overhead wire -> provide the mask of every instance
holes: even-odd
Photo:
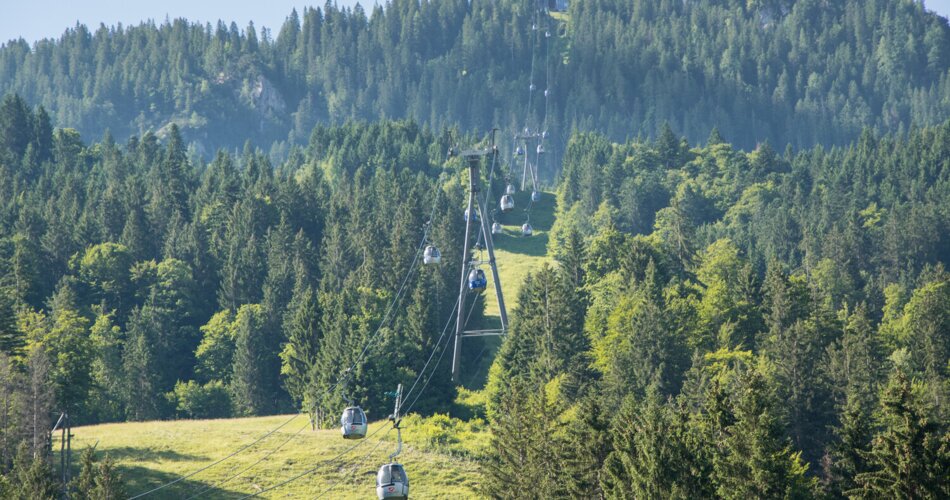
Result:
[[[300,412],[258,438],[226,456],[193,472],[179,477],[171,481],[142,493],[136,495],[129,498],[129,500],[134,500],[143,497],[194,476],[231,458],[242,452],[266,438],[285,426],[298,417]]]
[[[361,440],[329,459],[320,461],[319,465],[298,474],[288,479],[276,484],[239,498],[239,500],[244,500],[255,497],[283,486],[299,479],[315,472],[321,468],[324,464],[338,460],[348,453],[364,444],[367,440]],[[370,438],[385,428],[382,425],[366,438]],[[386,434],[387,434],[393,429],[390,427]]]
[[[386,436],[391,432],[393,428],[391,426],[383,436],[371,450],[359,460],[359,465],[362,466],[367,462],[369,458],[379,447],[385,440]],[[334,482],[327,488],[318,494],[315,498],[321,498],[328,493],[334,489],[344,478],[341,478]]]
[[[220,487],[239,477],[259,464],[274,454],[299,435],[305,429],[311,425],[308,421],[301,428],[291,435],[279,445],[250,465],[243,469],[229,476],[224,479],[207,486],[193,495],[189,496],[186,500],[191,500],[213,489],[220,489]]]
[[[437,209],[440,190],[439,188],[434,199],[428,222],[424,227],[423,234],[420,243],[417,247],[411,264],[396,294],[386,310],[376,330],[371,336],[357,358],[350,367],[348,371],[356,367],[366,354],[390,319],[390,315],[400,301],[410,278],[414,272],[418,263],[420,255],[428,240],[429,231]],[[128,498],[128,500],[134,500],[144,497],[197,475],[230,459],[245,451],[287,425],[304,412],[300,411],[273,429],[229,454],[203,467],[153,488]],[[328,394],[337,388],[342,382],[344,378],[339,378],[337,382],[322,394]],[[436,180],[438,184],[444,176],[443,171]],[[251,468],[241,471],[242,474]],[[263,460],[260,460],[253,465],[256,465]]]

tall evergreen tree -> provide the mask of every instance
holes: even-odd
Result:
[[[944,423],[933,421],[918,397],[913,392],[911,380],[898,368],[891,376],[881,399],[881,429],[873,438],[868,459],[870,471],[858,474],[855,479],[858,489],[848,491],[849,496],[860,498],[896,497],[903,498],[944,498],[950,495],[950,477],[947,473],[950,468],[950,436]]]

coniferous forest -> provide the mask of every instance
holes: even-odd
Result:
[[[422,417],[445,414],[454,425],[486,420],[477,496],[495,498],[950,498],[950,24],[910,0],[573,1],[566,12],[539,11],[533,3],[396,0],[369,12],[328,4],[292,13],[279,32],[175,21],[127,27],[70,28],[57,40],[7,42],[0,55],[0,498],[57,498],[63,494],[47,452],[56,415],[68,411],[74,424],[309,413],[315,425],[333,425],[351,397],[376,421],[393,410],[388,390],[425,381],[410,408]],[[446,322],[456,311],[469,179],[464,159],[448,153],[468,144],[488,145],[488,129],[519,130],[524,122],[547,123],[554,160],[541,175],[555,206],[542,265],[530,270],[509,302],[510,324],[482,380],[458,386],[443,356]],[[88,452],[69,489],[76,498],[125,498],[130,494],[111,460]],[[498,165],[480,170],[491,204],[520,173],[506,141]],[[495,320],[483,300],[469,311],[471,324],[488,327]],[[551,91],[545,110],[524,101],[529,84]],[[423,244],[441,249],[442,265],[419,264]],[[477,372],[480,343],[463,350],[462,367]]]
[[[289,144],[305,144],[317,123],[342,124],[350,120],[411,119],[435,129],[456,125],[465,130],[520,129],[526,121],[524,97],[531,83],[549,92],[548,127],[555,142],[563,147],[573,130],[598,131],[615,141],[655,136],[665,122],[693,142],[702,142],[714,126],[739,147],[750,149],[763,140],[782,146],[845,145],[857,139],[866,126],[885,134],[950,119],[950,26],[913,0],[700,0],[595,0],[569,3],[567,12],[539,18],[532,1],[395,0],[373,8],[342,8],[331,2],[291,13],[277,33],[224,22],[202,25],[178,19],[127,26],[74,26],[57,38],[31,44],[14,40],[0,47],[0,94],[16,93],[35,105],[43,105],[56,123],[76,128],[85,137],[100,137],[107,128],[119,142],[152,130],[164,137],[172,122],[208,156],[219,148],[240,151],[249,139],[262,148],[285,154]]]

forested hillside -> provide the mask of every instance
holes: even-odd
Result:
[[[714,130],[705,144],[692,146],[666,129],[655,142],[612,143],[598,134],[576,134],[567,147],[552,249],[560,265],[534,272],[522,286],[510,333],[494,363],[487,391],[494,453],[488,460],[486,492],[499,498],[531,488],[543,497],[674,498],[942,498],[950,494],[950,275],[945,268],[950,257],[950,123],[897,137],[866,133],[851,147],[777,153],[766,144],[749,153],[735,149]]]
[[[739,147],[752,148],[766,139],[779,147],[844,144],[856,139],[865,126],[883,133],[950,119],[950,28],[945,20],[925,11],[919,2],[908,0],[704,0],[700,1],[598,0],[571,2],[567,14],[537,15],[532,2],[506,0],[490,2],[396,0],[367,10],[339,8],[332,3],[291,13],[277,34],[232,24],[196,25],[183,20],[128,26],[73,26],[57,40],[7,42],[0,50],[0,94],[18,92],[31,106],[44,105],[55,126],[76,128],[84,137],[97,138],[107,129],[121,142],[150,130],[164,138],[172,122],[210,158],[218,147],[240,150],[247,139],[282,158],[290,143],[305,144],[314,124],[361,120],[412,118],[435,129],[454,124],[468,131],[517,130],[544,114],[555,144],[561,151],[572,129],[601,132],[613,140],[655,136],[665,121],[693,142],[702,141],[715,125]]]
[[[75,423],[266,414],[302,409],[327,422],[334,420],[346,392],[378,419],[392,408],[386,394],[400,381],[408,386],[429,368],[415,413],[448,412],[457,417],[487,416],[492,432],[480,492],[504,497],[533,487],[546,496],[675,497],[945,496],[949,493],[950,277],[950,123],[895,136],[866,132],[850,147],[777,152],[765,143],[749,153],[727,143],[715,128],[703,144],[691,144],[666,127],[656,140],[614,143],[597,133],[577,133],[568,142],[549,252],[558,262],[531,273],[520,287],[510,329],[488,377],[485,406],[457,407],[447,363],[429,365],[455,304],[457,266],[420,266],[418,256],[424,240],[438,244],[447,263],[460,261],[464,168],[446,153],[451,145],[476,141],[450,132],[434,133],[408,121],[315,128],[306,148],[294,148],[278,166],[250,147],[237,157],[223,152],[207,163],[189,158],[176,126],[162,142],[150,133],[119,144],[109,136],[87,144],[72,130],[51,128],[42,110],[9,95],[0,103],[0,290],[2,466],[35,492],[45,487],[42,460],[31,462],[29,450],[43,449],[51,411],[69,411]]]
[[[130,27],[70,28],[60,39],[0,46],[0,498],[56,498],[60,489],[53,479],[49,430],[64,412],[72,424],[278,415],[334,426],[350,400],[362,406],[378,431],[393,408],[397,384],[405,386],[407,463],[430,464],[457,453],[467,476],[454,487],[497,498],[654,498],[950,498],[950,25],[912,0],[588,0],[555,14],[521,1],[399,0],[368,12],[328,5],[292,13],[277,34],[224,24],[200,26],[181,20]],[[466,380],[452,382],[448,352],[457,311],[468,309],[466,329],[494,328],[500,304],[474,292],[459,305],[459,262],[486,267],[480,247],[462,256],[469,171],[455,153],[470,148],[490,152],[495,128],[501,148],[481,159],[487,222],[499,222],[498,252],[511,322],[504,338],[466,339],[461,357]],[[76,498],[123,498],[122,474],[135,489],[177,483],[169,495],[208,489],[254,458],[249,454],[200,480],[184,476],[181,466],[138,468],[126,435],[103,448],[125,455],[95,463],[88,453],[70,490]],[[498,197],[516,177],[540,165],[548,193],[516,192],[518,210],[504,215]],[[342,479],[355,459],[321,447],[318,466],[284,456],[271,452],[283,472],[314,466]],[[246,448],[215,443],[209,462]],[[442,264],[422,263],[427,245],[441,249]],[[409,476],[450,482],[457,470]],[[246,482],[221,494],[259,492],[260,485]],[[530,237],[518,231],[524,220],[538,226]],[[299,440],[283,450],[307,455]]]

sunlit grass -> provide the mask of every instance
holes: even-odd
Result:
[[[312,468],[317,468],[316,472],[272,491],[263,493],[259,498],[317,498],[375,498],[375,473],[396,447],[396,431],[386,432],[392,425],[384,421],[371,424],[368,433],[379,432],[361,442],[343,440],[338,429],[311,431],[306,416],[299,416],[281,429],[239,455],[192,477],[146,497],[160,499],[184,499],[246,468],[289,439],[282,448],[247,472],[223,485],[200,494],[199,498],[235,499],[267,488]],[[220,420],[193,420],[111,424],[73,428],[73,451],[81,452],[86,447],[95,446],[97,456],[109,455],[117,464],[129,495],[135,495],[194,471],[227,455],[271,430],[291,417],[287,415],[266,417]],[[480,476],[477,464],[470,458],[448,450],[437,451],[425,442],[414,443],[407,438],[398,461],[406,466],[410,479],[412,497],[418,498],[480,498],[476,492]],[[468,439],[480,439],[480,435],[468,433]],[[347,453],[346,449],[360,444]]]

